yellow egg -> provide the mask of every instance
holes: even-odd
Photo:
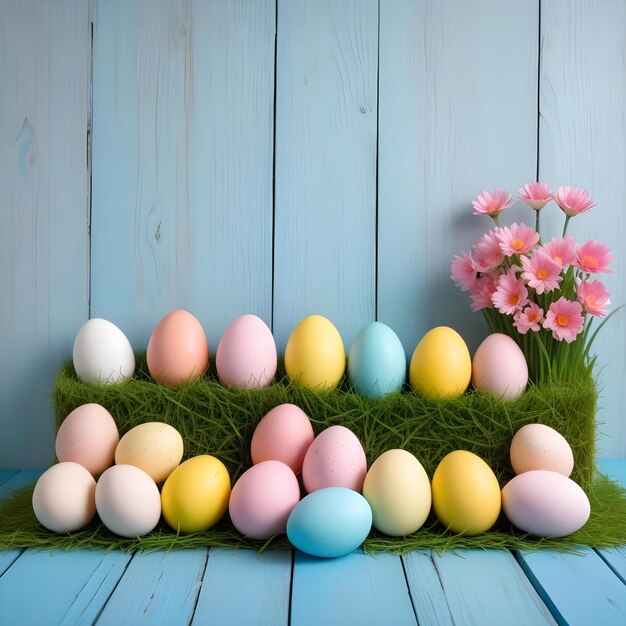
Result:
[[[462,337],[454,329],[444,326],[440,326],[429,331],[418,344],[413,354],[410,365],[410,381],[413,389],[421,395],[429,399],[460,397],[468,387],[471,376],[471,359],[469,351]]]
[[[431,505],[431,486],[427,475],[418,459],[406,450],[394,449],[385,452],[375,460],[367,473],[363,487],[363,494],[372,509],[374,527],[389,536],[406,536],[418,530],[424,523],[430,511]]]
[[[290,336],[285,350],[284,359],[285,370],[290,380],[301,386],[313,389],[330,389],[336,387],[342,379],[346,365],[346,358],[344,346],[339,332],[329,320],[319,315],[312,315],[303,319],[294,329]]]
[[[435,471],[432,482],[433,509],[441,523],[453,532],[465,535],[475,535],[489,530],[497,520],[501,507],[501,492],[496,476],[487,464],[478,456],[468,451],[457,450],[444,457]]]
[[[134,427],[126,433],[118,443],[115,453],[115,463],[132,465],[141,469],[146,473],[157,483],[163,482],[178,465],[182,458],[184,449],[182,437],[174,427],[162,422],[147,422]]]
[[[227,509],[231,491],[231,485],[228,470],[221,461],[211,455],[200,455],[187,460],[173,471],[163,486],[161,494],[162,513],[167,523],[175,530],[186,533],[203,531],[209,529],[219,521]]]

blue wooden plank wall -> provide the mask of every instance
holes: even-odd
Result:
[[[213,352],[226,325],[237,315],[253,311],[271,324],[282,350],[294,324],[307,313],[326,314],[340,329],[348,348],[359,327],[376,318],[395,328],[409,355],[425,330],[447,323],[459,329],[474,349],[487,329],[449,279],[449,261],[489,224],[471,216],[470,200],[482,189],[502,186],[512,191],[532,179],[589,188],[598,209],[572,223],[572,233],[606,242],[614,250],[616,274],[607,279],[614,306],[626,302],[624,250],[626,179],[626,1],[589,2],[582,0],[441,0],[261,0],[91,1],[0,0],[0,467],[43,467],[53,461],[52,414],[48,395],[61,360],[69,356],[75,331],[90,315],[106,317],[123,328],[137,349],[144,348],[155,321],[174,307],[188,308],[203,322]],[[597,343],[602,388],[598,451],[604,457],[626,457],[626,410],[622,388],[626,370],[626,317],[623,311],[611,320]],[[504,222],[533,218],[518,205],[508,212]],[[554,207],[545,224],[556,229],[561,221]],[[90,164],[87,136],[93,128]]]

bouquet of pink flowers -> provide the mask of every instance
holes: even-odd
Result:
[[[534,182],[526,185],[518,191],[518,197],[536,212],[535,229],[523,224],[499,227],[499,214],[511,204],[511,194],[499,188],[479,194],[472,203],[475,215],[489,215],[496,226],[478,239],[470,251],[454,257],[451,268],[451,277],[462,290],[470,293],[472,310],[482,311],[492,332],[506,333],[516,341],[526,356],[531,380],[537,383],[551,381],[571,381],[582,374],[591,373],[596,357],[590,354],[591,346],[599,330],[608,319],[609,293],[597,275],[613,273],[609,267],[613,257],[608,247],[594,240],[578,245],[573,237],[566,234],[571,217],[591,211],[596,206],[586,191],[563,186],[553,194],[546,183]],[[541,211],[549,201],[554,201],[566,215],[562,236],[542,243],[539,227]],[[594,318],[605,318],[592,330]]]

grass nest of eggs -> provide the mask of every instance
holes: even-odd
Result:
[[[575,462],[572,478],[586,491],[591,503],[591,516],[584,528],[561,539],[534,538],[515,529],[502,514],[492,530],[472,538],[448,533],[432,514],[422,528],[408,537],[390,538],[372,530],[363,547],[366,552],[388,551],[402,553],[418,548],[441,550],[460,547],[526,549],[551,547],[560,550],[575,550],[577,546],[607,547],[626,544],[626,490],[596,472],[594,455],[597,390],[592,378],[571,384],[531,385],[519,399],[509,403],[495,397],[471,392],[452,400],[426,400],[407,389],[375,401],[353,393],[346,382],[338,389],[319,393],[290,384],[281,374],[275,383],[264,389],[236,390],[222,386],[214,373],[174,390],[154,383],[147,373],[144,355],[138,355],[135,379],[113,386],[95,386],[78,381],[71,363],[64,364],[57,378],[53,394],[58,426],[73,409],[90,401],[103,405],[115,418],[121,435],[137,425],[148,421],[164,421],[180,431],[185,445],[185,459],[201,454],[212,454],[227,466],[233,483],[251,465],[250,442],[256,425],[269,410],[284,402],[299,405],[310,418],[316,435],[328,426],[339,424],[351,429],[362,442],[369,466],[384,451],[401,447],[417,456],[430,478],[443,456],[457,449],[470,450],[485,460],[495,473],[502,487],[514,474],[509,461],[510,441],[517,430],[528,423],[543,423],[559,431],[571,445]],[[178,549],[210,546],[264,549],[289,547],[285,535],[263,542],[243,538],[233,527],[227,515],[213,528],[202,533],[177,534],[163,522],[149,535],[134,539],[120,538],[110,533],[97,519],[82,531],[57,536],[39,525],[31,508],[32,486],[17,492],[0,507],[0,549],[31,547],[58,548],[95,547],[128,550]]]

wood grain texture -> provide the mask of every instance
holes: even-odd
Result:
[[[588,0],[543,0],[542,5],[540,168],[540,177],[554,188],[565,185],[587,189],[598,205],[592,212],[572,220],[569,231],[581,243],[588,239],[600,241],[611,247],[614,257],[614,275],[600,277],[611,293],[612,308],[626,303],[626,255],[624,243],[626,228],[626,212],[623,207],[626,194],[626,31],[626,3],[621,0],[609,0],[599,3]],[[601,392],[598,415],[599,429],[598,454],[607,457],[626,457],[626,399],[623,388],[626,371],[626,312],[622,310],[610,320],[597,338],[594,349],[598,356],[597,367]],[[555,216],[561,211],[553,207]]]
[[[57,3],[3,0],[0,4],[0,373],[0,427],[7,435],[0,437],[0,467],[40,467],[54,460],[53,417],[49,393],[60,363],[70,355],[75,332],[88,316],[88,198],[89,180],[86,157],[86,142],[89,108],[90,44],[89,2],[69,0]]]
[[[265,624],[276,626],[288,624],[292,565],[292,550],[267,551],[262,553],[242,549],[234,551],[226,549],[211,548],[196,609],[194,615],[193,624]]]
[[[172,309],[187,308],[203,323],[212,353],[229,321],[244,313],[255,313],[271,324],[272,210],[272,184],[275,3],[268,0],[151,2],[98,1],[95,17],[93,94],[94,104],[92,268],[92,316],[106,317],[121,327],[137,349],[144,349],[155,323]]]
[[[356,1],[278,0],[276,94],[274,308],[274,330],[279,350],[283,350],[291,331],[303,317],[317,313],[329,318],[340,331],[347,351],[360,328],[375,318],[375,240],[377,69],[377,4],[375,0]]]
[[[161,550],[149,553],[136,553],[121,579],[114,593],[103,609],[97,624],[117,626],[121,624],[146,625],[154,626],[158,625],[169,626],[173,624],[189,624],[192,618],[207,560],[207,550],[196,549],[167,552]]]
[[[470,248],[475,238],[491,227],[491,219],[472,216],[471,201],[481,190],[502,187],[513,192],[526,182],[535,179],[536,169],[538,3],[521,0],[499,3],[488,0],[465,2],[454,0],[380,0],[379,164],[378,169],[378,319],[394,329],[402,341],[409,359],[422,334],[438,325],[450,325],[462,334],[472,350],[487,333],[481,314],[471,312],[469,297],[458,290],[449,278],[452,256]],[[505,224],[520,218],[518,206],[501,215]]]
[[[292,586],[291,622],[300,626],[315,626],[322,624],[329,626],[352,624],[378,626],[382,624],[392,624],[396,626],[417,624],[407,587],[400,557],[389,553],[381,553],[372,556],[357,552],[333,559],[321,559],[296,551],[295,557]]]
[[[555,623],[548,609],[533,588],[510,552],[503,550],[455,550],[439,555],[431,551],[419,550],[402,556],[412,600],[419,623],[445,625],[469,623],[496,626],[509,623],[531,625]]]

